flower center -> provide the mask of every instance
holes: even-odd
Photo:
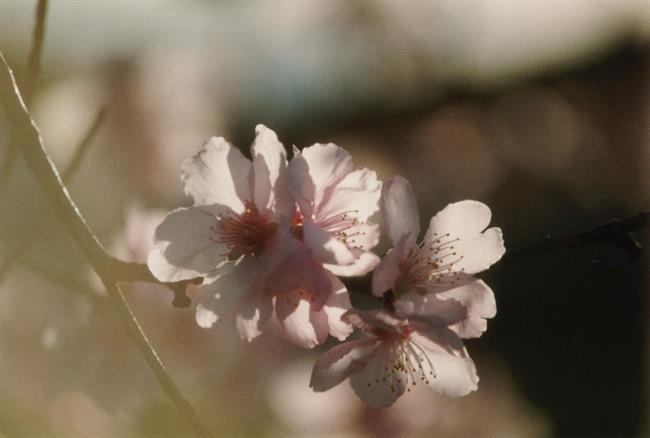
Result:
[[[251,255],[256,256],[262,253],[266,245],[267,240],[271,238],[277,228],[278,224],[274,222],[270,222],[263,216],[259,212],[254,203],[247,201],[244,212],[240,214],[233,214],[228,216],[220,215],[216,217],[216,224],[211,227],[216,236],[211,239],[215,242],[225,244],[229,250],[227,254],[229,260],[236,260],[245,255]]]
[[[459,282],[461,274],[464,272],[464,268],[458,269],[456,265],[465,257],[459,254],[455,246],[460,239],[452,237],[449,233],[442,235],[434,234],[434,239],[428,243],[424,242],[413,248],[401,268],[403,274],[398,280],[395,293],[399,296],[414,287],[419,293],[425,293],[424,289],[428,287],[437,287],[454,286]]]
[[[296,211],[292,220],[291,225],[291,234],[297,239],[301,241],[304,239],[303,216],[300,212]]]
[[[416,386],[418,381],[429,385],[429,378],[437,378],[434,366],[423,348],[410,337],[414,330],[408,327],[399,332],[390,332],[382,330],[376,334],[383,344],[377,354],[381,356],[377,359],[383,363],[383,367],[378,367],[367,383],[368,388],[374,385],[387,385],[392,392],[397,392],[397,385],[404,385],[409,393],[412,386]]]
[[[325,230],[331,233],[340,241],[345,244],[352,250],[357,249],[362,250],[364,245],[357,239],[365,235],[367,233],[353,228],[361,224],[356,216],[360,210],[349,210],[334,215],[318,222],[319,225]]]

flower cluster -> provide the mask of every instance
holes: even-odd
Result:
[[[496,315],[495,295],[485,283],[472,276],[499,260],[505,251],[500,228],[487,228],[492,217],[488,206],[472,200],[451,204],[432,218],[422,242],[418,243],[419,215],[411,185],[399,175],[382,185],[374,171],[354,168],[350,154],[334,144],[317,144],[294,152],[291,160],[274,132],[258,124],[250,160],[223,138],[211,138],[197,155],[182,164],[184,188],[195,204],[172,211],[156,229],[155,246],[147,258],[150,271],[163,282],[203,278],[195,319],[201,327],[211,327],[220,318],[231,314],[241,337],[250,341],[258,336],[274,313],[287,339],[302,347],[312,348],[325,342],[329,335],[343,341],[358,327],[366,337],[340,344],[324,354],[315,365],[310,386],[316,391],[325,391],[349,377],[356,394],[373,406],[387,406],[419,382],[449,396],[462,396],[476,389],[478,379],[475,367],[460,339],[480,336],[487,328],[486,319]],[[361,310],[352,308],[347,289],[339,277],[363,276],[372,272],[372,294],[384,302],[381,310]],[[379,243],[380,229],[370,218],[381,208],[393,248],[381,259],[371,251]]]

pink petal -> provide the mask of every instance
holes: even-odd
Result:
[[[343,343],[336,346],[324,353],[316,362],[313,369],[310,384],[314,391],[319,392],[327,391],[340,383],[348,377],[363,370],[367,364],[371,356],[378,346],[378,341],[372,337]]]
[[[289,217],[293,211],[293,206],[289,198],[287,186],[287,168],[286,151],[274,132],[263,125],[257,125],[256,130],[256,138],[251,148],[251,153],[253,160],[254,202],[263,215],[273,217],[276,213]]]
[[[473,338],[480,337],[487,329],[487,319],[496,316],[496,303],[494,295],[489,286],[481,280],[475,280],[477,281],[437,294],[438,299],[453,300],[462,304],[467,310],[467,318],[450,327],[453,330],[462,338]]]
[[[183,172],[182,178],[185,188],[185,193],[193,197],[195,205],[221,204],[230,208],[237,213],[241,213],[244,209],[244,202],[252,199],[252,189],[250,184],[251,162],[245,158],[239,150],[233,147],[223,138],[212,137],[194,157],[185,161],[182,166]]]
[[[168,214],[164,221],[157,228],[155,234],[156,246],[149,254],[147,264],[154,276],[161,281],[177,281],[206,275],[224,261],[227,250],[225,245],[212,240],[215,236],[212,228],[216,222],[216,217],[220,212],[224,212],[225,207],[209,206],[177,209]]]
[[[396,176],[385,183],[382,192],[382,210],[384,217],[386,231],[394,246],[397,246],[401,242],[407,240],[415,242],[420,231],[419,212],[413,190],[409,182],[401,176]]]
[[[313,298],[313,306],[315,310],[320,310],[326,303],[329,299],[332,293],[332,284],[329,273],[323,268],[322,264],[315,259],[310,249],[297,240],[293,239],[290,246],[286,250],[285,255],[273,271],[266,280],[269,291],[274,295],[283,292],[289,292],[295,290],[302,290],[308,292]]]

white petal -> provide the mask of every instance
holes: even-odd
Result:
[[[460,323],[468,318],[468,309],[460,302],[455,300],[439,299],[439,295],[431,294],[421,295],[415,292],[411,292],[399,298],[394,304],[398,316],[412,320],[420,320],[425,321],[429,326],[441,328]]]
[[[464,269],[464,272],[471,274],[477,273],[485,270],[501,259],[505,252],[504,242],[501,229],[494,227],[487,230],[474,239],[466,241],[461,241],[458,247],[458,253],[463,255],[463,259],[454,267],[457,269]]]
[[[496,303],[494,295],[489,286],[481,280],[475,281],[437,294],[436,296],[441,299],[459,301],[467,310],[467,317],[458,323],[450,327],[453,330],[462,338],[473,338],[480,337],[487,329],[487,318],[493,318],[496,314]]]
[[[332,234],[324,230],[310,219],[305,219],[303,223],[303,228],[304,242],[312,251],[314,255],[320,262],[329,264],[346,265],[351,264],[355,259],[354,255],[347,245]]]
[[[293,207],[290,201],[287,189],[287,168],[286,151],[274,132],[263,125],[257,125],[256,130],[256,138],[251,148],[251,153],[253,160],[254,201],[261,213],[266,216],[272,215],[276,212],[287,217],[291,215]]]
[[[252,188],[250,182],[252,165],[250,161],[244,157],[240,151],[232,146],[223,138],[212,137],[194,157],[185,161],[182,166],[183,172],[182,179],[184,183],[186,194],[191,195],[196,205],[222,204],[229,207],[238,214],[244,210],[245,201],[252,201]]]
[[[378,224],[372,223],[366,223],[353,226],[346,230],[345,244],[350,250],[355,259],[349,264],[343,265],[324,263],[325,268],[337,276],[342,276],[346,277],[353,276],[361,276],[365,275],[374,269],[380,261],[379,257],[368,251],[376,246],[379,241],[380,232]]]
[[[379,242],[381,232],[378,224],[369,222],[352,226],[345,231],[346,240],[346,244],[354,250],[367,251],[372,250]]]
[[[351,264],[345,265],[324,264],[323,266],[334,275],[345,277],[358,276],[363,276],[372,271],[381,262],[378,256],[371,252],[364,252],[357,256]]]
[[[250,341],[260,335],[263,327],[272,314],[273,307],[272,298],[257,282],[237,303],[235,307],[235,316],[236,326],[241,338]]]
[[[491,217],[490,209],[486,205],[476,201],[462,201],[457,203],[450,204],[431,219],[425,238],[426,243],[436,246],[436,240],[453,242],[455,256],[448,258],[456,260],[453,266],[453,271],[462,271],[469,274],[480,272],[488,268],[502,257],[505,252],[501,229],[494,227],[482,232],[489,224]]]
[[[399,327],[404,325],[406,322],[383,310],[364,310],[352,309],[344,314],[343,319],[355,326],[367,331],[376,328],[388,331],[397,331]]]
[[[275,308],[277,317],[284,330],[284,332],[288,339],[299,346],[310,349],[324,342],[327,338],[329,331],[327,314],[322,311],[312,311],[311,302],[311,296],[305,291],[298,289],[287,290],[276,294]]]
[[[373,272],[372,285],[372,291],[373,295],[380,297],[387,291],[394,288],[397,281],[401,274],[399,253],[395,250],[390,250],[384,257]]]
[[[300,207],[304,216],[312,216],[314,206],[318,206],[326,193],[330,189],[352,171],[352,157],[343,149],[331,143],[329,144],[316,144],[304,149],[292,159],[289,165],[290,190],[295,200]]]
[[[341,181],[334,185],[328,190],[326,190],[320,204],[316,204],[317,208],[316,217],[317,222],[321,222],[333,217],[347,213],[356,218],[362,223],[379,210],[379,201],[381,194],[381,182],[377,180],[377,176],[375,172],[365,168],[348,173]]]
[[[382,210],[384,217],[386,231],[394,247],[404,240],[410,240],[415,242],[420,231],[419,212],[413,190],[409,182],[401,176],[397,176],[384,183],[382,191]]]
[[[407,377],[405,373],[400,372],[388,373],[386,369],[390,370],[396,359],[393,355],[395,350],[390,350],[382,345],[377,349],[364,369],[350,377],[350,382],[353,389],[358,396],[373,407],[386,407],[392,404],[406,391],[407,385]]]
[[[208,307],[204,307],[202,303],[200,303],[197,305],[195,317],[198,325],[202,328],[211,328],[218,320],[218,315],[215,311]]]
[[[216,275],[215,277],[207,278],[204,281],[199,287],[200,293],[199,298],[199,302],[196,309],[195,318],[198,325],[203,328],[210,328],[219,320],[219,315],[223,309],[222,305],[223,301],[223,297],[216,287],[215,282],[216,278],[220,275]]]
[[[352,325],[342,319],[344,313],[351,309],[351,305],[348,292],[344,284],[337,278],[333,275],[330,275],[333,291],[332,295],[321,311],[326,313],[328,325],[329,334],[335,337],[340,341],[344,340],[352,333],[353,329]]]
[[[426,358],[421,362],[424,368],[424,373],[429,386],[438,392],[451,397],[462,397],[477,389],[479,379],[473,362],[459,337],[449,329],[433,329],[420,329],[411,336],[412,341],[419,345],[426,354]]]
[[[216,236],[212,229],[216,222],[216,216],[225,209],[214,206],[207,207],[194,207],[177,209],[168,214],[164,221],[157,228],[155,234],[156,245],[149,255],[147,263],[149,268],[155,277],[161,281],[177,281],[206,275],[224,261],[227,248],[222,244],[211,240]]]
[[[480,202],[471,200],[466,200],[447,205],[445,208],[432,217],[425,238],[426,243],[435,240],[434,233],[439,236],[449,233],[455,238],[466,239],[476,238],[489,225],[491,218],[491,212],[488,206]]]
[[[326,391],[337,385],[348,377],[361,371],[367,364],[372,353],[378,346],[378,341],[372,337],[343,343],[336,346],[324,353],[316,362],[313,369],[311,378],[310,385],[316,392],[321,392]]]

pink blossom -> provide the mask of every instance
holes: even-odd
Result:
[[[290,196],[288,186],[286,153],[274,132],[259,124],[256,139],[251,149],[252,163],[222,138],[212,138],[196,156],[183,164],[185,191],[194,198],[194,206],[173,211],[156,230],[156,247],[149,255],[148,264],[153,274],[162,281],[175,281],[197,277],[204,277],[195,319],[201,327],[210,327],[224,314],[234,313],[234,322],[241,336],[249,341],[260,335],[264,324],[275,313],[288,339],[302,347],[311,348],[325,341],[330,334],[343,341],[351,332],[353,328],[339,317],[351,307],[347,291],[341,282],[325,268],[314,253],[328,251],[315,244],[308,246],[303,238],[303,221],[297,222],[296,204]],[[316,160],[311,162],[312,167],[322,169],[320,176],[327,177],[327,165]],[[306,236],[312,236],[311,223],[308,219]],[[344,194],[346,185],[342,185],[339,192]]]
[[[485,204],[468,200],[450,204],[432,218],[423,241],[418,244],[417,237],[420,232],[419,213],[412,188],[404,178],[398,176],[383,185],[382,206],[387,232],[394,248],[386,255],[373,273],[373,295],[380,296],[391,289],[397,298],[395,306],[398,315],[411,318],[435,319],[441,307],[452,305],[444,302],[450,300],[461,303],[467,312],[467,317],[451,328],[462,337],[478,337],[487,329],[486,318],[492,318],[497,311],[493,292],[483,281],[475,279],[472,275],[486,269],[501,258],[505,251],[501,230],[496,227],[486,229],[490,222],[491,212]]]
[[[366,337],[340,344],[323,354],[317,361],[313,370],[310,385],[316,392],[326,391],[348,378],[358,396],[374,407],[390,406],[394,401],[419,383],[426,385],[440,393],[454,397],[464,396],[477,389],[478,378],[475,366],[458,335],[447,327],[464,317],[453,312],[444,315],[437,324],[427,324],[395,317],[384,311],[366,311],[350,310],[342,318],[365,331]]]
[[[359,276],[370,272],[379,262],[379,258],[369,250],[377,245],[379,238],[378,226],[368,220],[379,208],[378,204],[381,193],[381,183],[377,179],[376,173],[367,169],[354,170],[351,156],[344,149],[331,144],[317,144],[296,152],[288,167],[289,189],[298,206],[298,210],[292,223],[294,232],[311,250],[315,257],[333,274],[341,276]]]
[[[293,206],[288,195],[285,182],[287,163],[285,150],[274,132],[259,124],[256,129],[256,138],[251,148],[252,161],[245,158],[242,153],[222,138],[211,138],[197,155],[183,163],[183,179],[185,192],[193,198],[194,206],[172,211],[158,227],[155,234],[156,247],[149,254],[148,265],[152,273],[161,281],[175,281],[200,277],[205,277],[196,317],[201,327],[210,327],[217,319],[221,293],[238,299],[235,306],[239,331],[243,338],[251,339],[258,335],[273,299],[261,285],[265,276],[281,258],[285,240],[289,238],[287,218],[293,214]],[[283,225],[287,232],[280,232]]]

